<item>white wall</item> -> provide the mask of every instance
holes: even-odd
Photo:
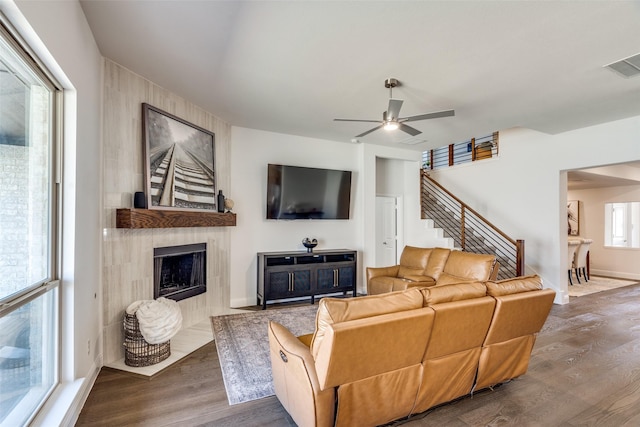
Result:
[[[65,111],[64,148],[63,252],[62,287],[63,310],[62,321],[62,386],[51,401],[45,414],[35,421],[51,425],[65,416],[74,398],[86,389],[100,364],[100,294],[100,261],[101,165],[100,161],[101,57],[80,6],[77,1],[0,1],[0,9],[9,19],[63,86],[65,90],[64,107]],[[87,353],[87,342],[91,349]]]
[[[405,161],[394,159],[380,158],[379,156],[376,160],[376,195],[381,196],[397,196],[404,193],[404,171]]]
[[[402,148],[365,144],[361,144],[362,151],[361,158],[363,175],[364,209],[365,214],[362,222],[363,236],[363,246],[365,250],[361,256],[362,274],[363,278],[367,266],[376,266],[376,223],[375,219],[376,203],[375,197],[378,185],[382,188],[397,189],[397,177],[387,178],[393,182],[385,183],[377,181],[378,173],[386,174],[390,173],[401,174],[404,188],[402,194],[395,194],[402,196],[403,204],[402,208],[403,228],[400,237],[402,243],[398,246],[401,252],[402,245],[411,243],[414,235],[424,230],[420,218],[420,172],[421,152]],[[386,167],[387,171],[378,171],[378,165],[381,159],[385,159],[382,163],[388,162]]]
[[[626,162],[640,159],[640,116],[552,136],[526,129],[513,129],[500,132],[500,157],[433,172],[432,176],[439,182],[513,238],[525,240],[525,261],[529,271],[537,272],[544,280],[545,286],[557,290],[556,303],[568,303],[566,271],[566,170]]]
[[[580,222],[579,237],[592,239],[593,242],[590,247],[590,273],[607,276],[636,279],[640,279],[640,249],[604,247],[604,203],[627,202],[640,202],[640,185],[614,187],[568,191],[567,196],[568,200],[580,200]]]
[[[376,163],[378,158],[391,159],[391,182],[378,184],[386,189],[393,188],[394,194],[403,197],[405,236],[420,227],[419,168],[421,153],[417,151],[364,144],[354,144],[300,137],[237,127],[233,127],[231,139],[231,187],[224,193],[235,202],[234,210],[237,215],[237,227],[231,231],[231,307],[239,307],[256,304],[257,268],[256,253],[264,251],[305,250],[300,241],[305,237],[316,237],[319,241],[318,249],[353,249],[359,251],[358,292],[365,292],[364,274],[366,267],[375,265],[375,205],[377,168]],[[351,220],[312,221],[283,221],[265,220],[267,163],[349,170],[354,172],[352,180]]]
[[[420,181],[420,167],[419,158],[415,157],[415,153],[402,152],[415,160],[403,160],[392,158],[376,157],[376,195],[400,197],[401,204],[398,208],[398,244],[397,257],[399,258],[405,245],[418,246],[428,246],[430,236],[425,229],[425,223],[421,218]],[[369,266],[379,266],[374,264]]]
[[[231,266],[230,279],[232,308],[256,304],[257,270],[257,252],[305,250],[301,242],[304,237],[316,237],[319,242],[317,249],[344,249],[363,250],[361,225],[363,216],[362,172],[360,162],[360,149],[358,145],[274,133],[237,127],[233,127],[231,135],[231,187],[223,190],[226,196],[235,202],[234,211],[237,215],[237,226],[231,230]],[[266,219],[266,190],[267,168],[268,163],[310,167],[336,169],[352,171],[351,216],[350,220],[307,220],[279,221]]]
[[[396,262],[398,262],[405,243],[404,228],[404,200],[403,196],[405,191],[405,165],[406,161],[393,159],[389,159],[376,157],[376,196],[395,197],[398,203],[397,207],[396,252]],[[374,266],[381,266],[376,263]],[[376,210],[375,215],[379,214]],[[376,235],[376,244],[378,237]]]

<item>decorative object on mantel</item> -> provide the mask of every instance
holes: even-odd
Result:
[[[307,252],[312,253],[314,248],[317,246],[318,242],[316,238],[311,239],[307,237],[306,237],[302,240],[302,244],[307,248]]]
[[[232,199],[226,198],[225,199],[225,204],[226,212],[230,214],[234,206],[234,202]]]
[[[116,210],[116,227],[130,229],[170,228],[189,227],[209,227],[232,226],[236,225],[236,213],[224,213],[201,211],[197,211],[145,209],[135,209],[121,208]]]
[[[219,190],[217,197],[217,211],[221,213],[224,212],[225,204],[225,197],[223,194],[222,190]]]
[[[142,108],[145,172],[145,182],[147,197],[147,206],[151,209],[170,208],[200,210],[216,210],[214,156],[215,134],[211,132],[143,102]]]
[[[125,365],[139,367],[152,365],[161,362],[170,356],[170,340],[180,329],[182,325],[182,317],[180,309],[176,301],[162,298],[155,300],[140,300],[129,305],[125,311],[124,325],[125,335]]]
[[[135,192],[134,194],[134,198],[133,202],[134,208],[138,208],[145,209],[147,208],[147,202],[146,197],[144,192]]]

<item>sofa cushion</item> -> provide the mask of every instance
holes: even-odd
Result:
[[[433,249],[431,248],[421,248],[409,246],[405,246],[402,252],[399,263],[400,266],[406,268],[413,269],[412,273],[408,272],[407,274],[416,274],[416,270],[423,272],[427,267],[427,263],[430,255]]]
[[[439,277],[436,284],[439,286],[446,285],[464,283],[471,283],[479,281],[476,279],[457,276],[446,273],[442,273]]]
[[[412,280],[411,277],[419,277],[424,276],[424,271],[426,271],[422,268],[407,267],[402,265],[400,265],[398,270],[398,274],[397,277]]]
[[[424,299],[424,305],[428,306],[441,303],[457,301],[483,297],[487,295],[487,288],[482,282],[471,282],[467,283],[461,283],[420,289]]]
[[[360,297],[348,298],[324,298],[320,300],[316,320],[315,331],[311,343],[311,352],[314,358],[316,357],[327,327],[332,324],[402,311],[411,310],[423,307],[423,297],[420,289],[415,288],[404,291]]]
[[[431,250],[424,273],[427,276],[429,276],[437,280],[441,274],[444,270],[446,264],[451,251],[450,249],[436,247]]]
[[[451,251],[444,267],[443,274],[463,278],[467,281],[484,281],[488,280],[492,271],[496,259],[495,255],[474,253],[459,251]]]
[[[405,278],[411,280],[418,281],[417,276],[426,276],[435,279],[441,274],[447,261],[450,251],[449,249],[441,248],[421,248],[409,246],[405,246],[400,259],[398,277]]]
[[[537,290],[541,290],[543,285],[540,277],[536,275],[532,275],[528,276],[523,276],[496,282],[486,282],[487,290],[487,294],[493,297]]]
[[[413,282],[431,282],[435,285],[435,279],[432,277],[424,275],[408,275],[404,277],[405,280]]]

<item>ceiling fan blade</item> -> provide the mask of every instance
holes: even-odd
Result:
[[[393,120],[391,121],[398,119],[400,110],[403,103],[403,100],[397,99],[389,99],[389,104],[385,119],[388,120]]]
[[[333,119],[334,121],[351,122],[363,122],[376,123],[380,123],[380,120],[369,120],[351,119]]]
[[[443,111],[418,115],[408,117],[399,119],[400,121],[405,122],[422,120],[438,118],[454,116],[455,114],[454,110],[446,110]]]
[[[423,133],[422,132],[410,126],[406,125],[402,123],[399,123],[399,129],[406,133],[410,134],[411,136],[415,136],[421,133]]]
[[[359,138],[367,135],[377,130],[382,128],[384,125],[382,124],[365,132],[361,134],[355,136],[357,137],[354,138]]]

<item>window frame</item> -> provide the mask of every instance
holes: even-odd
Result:
[[[42,396],[32,412],[25,420],[26,424],[31,423],[61,383],[62,361],[62,304],[61,289],[62,255],[62,206],[63,136],[63,122],[64,118],[63,101],[64,94],[61,85],[11,24],[8,18],[0,12],[0,37],[38,78],[42,86],[47,88],[50,94],[48,124],[49,139],[47,149],[49,166],[47,191],[49,199],[48,208],[47,236],[48,240],[46,277],[0,299],[0,319],[40,298],[52,298],[53,310],[48,313],[47,321],[52,322],[50,331],[53,331],[52,341],[53,372],[47,373],[52,379],[50,386]],[[15,408],[19,408],[29,396],[30,391]],[[12,412],[7,419],[12,419]]]
[[[609,248],[639,250],[640,246],[640,202],[636,201],[632,202],[608,202],[604,203],[604,247]],[[622,222],[621,223],[623,235],[621,236],[616,235],[615,227],[618,221]],[[624,240],[624,244],[615,244],[615,241]],[[619,211],[622,218],[616,218]]]

